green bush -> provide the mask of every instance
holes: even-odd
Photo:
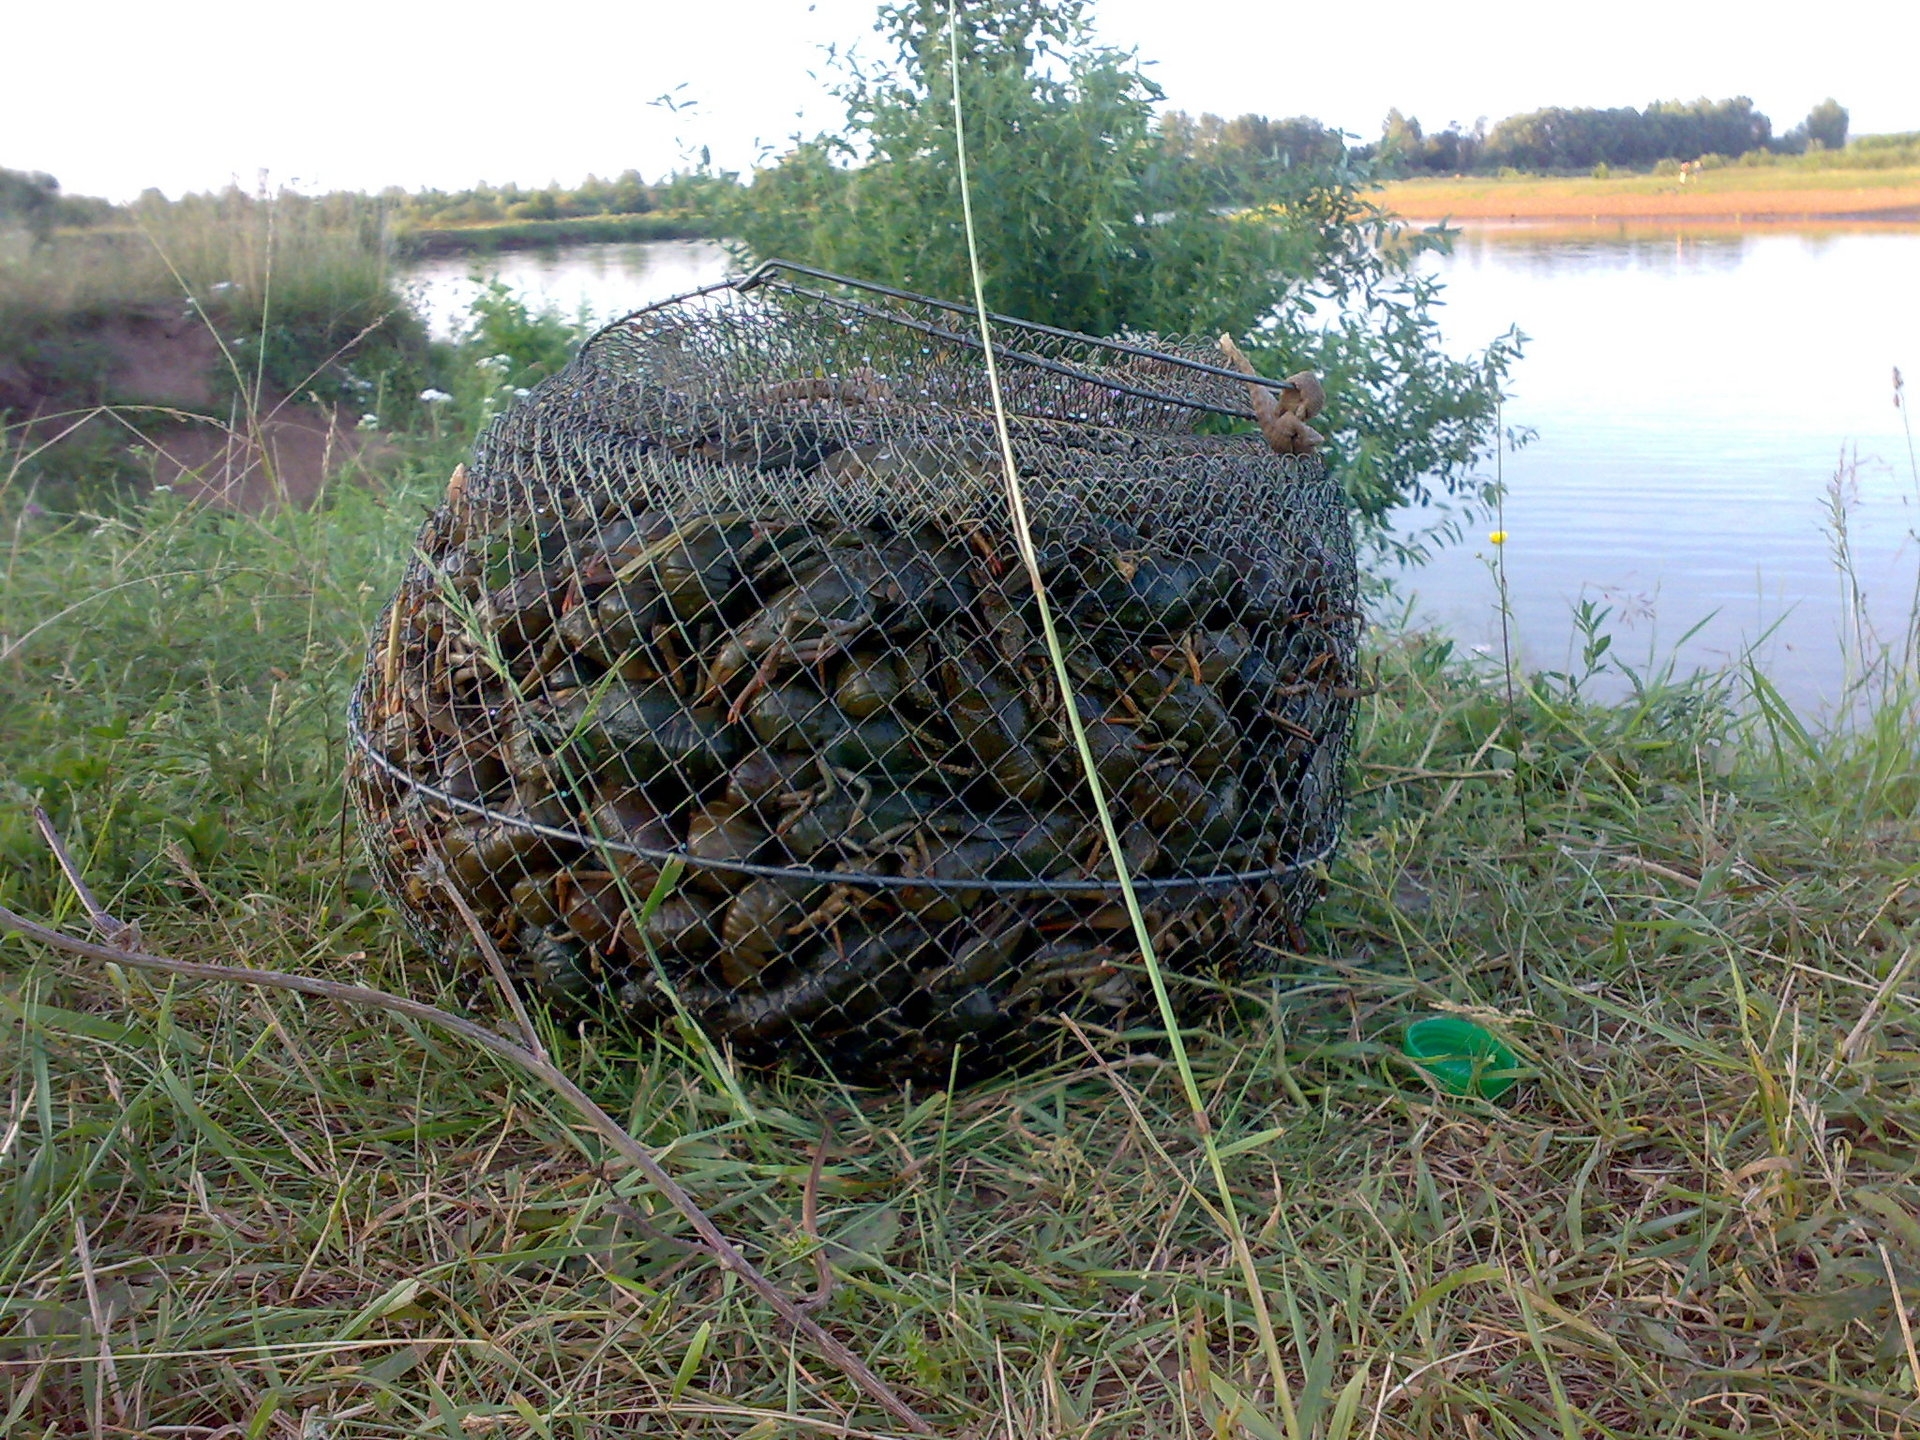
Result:
[[[467,319],[453,345],[437,347],[432,388],[421,393],[421,407],[397,406],[395,418],[446,444],[450,454],[462,450],[473,434],[495,414],[567,364],[593,325],[585,310],[570,319],[552,305],[536,309],[500,280],[475,274],[480,290],[470,304]]]
[[[867,279],[963,300],[972,293],[955,158],[954,46],[980,257],[988,305],[1004,312],[1086,332],[1234,333],[1277,374],[1310,365],[1328,375],[1334,459],[1363,515],[1376,519],[1396,506],[1470,488],[1475,464],[1491,442],[1500,384],[1519,349],[1513,333],[1466,362],[1443,353],[1432,313],[1438,290],[1416,272],[1418,256],[1447,243],[1443,232],[1401,230],[1366,198],[1376,173],[1347,155],[1233,175],[1233,185],[1259,203],[1229,214],[1215,203],[1223,179],[1203,157],[1165,144],[1153,110],[1161,94],[1132,54],[1094,42],[1087,0],[978,0],[961,8],[950,36],[947,4],[911,0],[881,7],[878,26],[895,52],[886,64],[842,71],[845,129],[807,141],[743,186],[709,189],[724,225],[754,256],[790,258]]]
[[[271,392],[326,402],[362,403],[383,389],[408,388],[425,372],[427,331],[419,315],[385,283],[340,283],[343,277],[322,273],[303,278],[309,283],[260,291],[237,291],[228,303],[211,305],[220,327],[231,334],[240,360],[238,384],[249,387],[259,380]]]
[[[524,389],[557,372],[569,362],[590,327],[590,319],[584,312],[570,320],[552,305],[536,310],[498,278],[487,278],[469,308],[469,318],[461,337],[461,349],[495,361],[503,384]]]

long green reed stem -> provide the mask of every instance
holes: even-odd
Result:
[[[949,62],[960,195],[977,322],[984,352],[993,415],[1016,544],[1031,583],[1053,671],[1076,748],[1196,1130],[1201,1140],[1218,1197],[1219,1215],[1245,1283],[1274,1391],[1290,1440],[1301,1440],[1299,1421],[1270,1311],[1237,1209],[1161,965],[1123,853],[1118,833],[1077,705],[1031,531],[1022,482],[1013,451],[987,309],[971,201],[958,44],[958,2],[949,13]]]
[[[1901,412],[1904,433],[1909,454],[1910,472],[1916,491],[1920,493],[1920,457],[1917,458],[1909,409],[1905,397],[1905,383],[1901,370],[1895,365],[1892,374],[1895,407]]]
[[[1909,459],[1910,478],[1914,487],[1916,499],[1920,499],[1920,458],[1916,454],[1910,411],[1905,394],[1905,381],[1901,370],[1896,364],[1892,369],[1893,405],[1900,412]],[[1916,571],[1913,596],[1909,609],[1906,660],[1909,679],[1915,678],[1916,672],[1920,672],[1920,571]]]
[[[1523,768],[1521,732],[1518,721],[1512,641],[1512,618],[1511,595],[1505,562],[1507,532],[1504,511],[1505,488],[1503,463],[1506,444],[1503,415],[1503,401],[1496,404],[1494,512],[1494,571],[1499,597],[1502,663],[1507,713],[1507,727],[1513,755],[1513,774],[1523,843],[1531,833],[1527,801],[1527,786]]]

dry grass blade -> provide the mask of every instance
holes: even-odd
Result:
[[[75,1256],[80,1266],[91,1322],[99,1341],[99,1361],[106,1383],[106,1388],[112,1397],[116,1419],[121,1426],[126,1426],[128,1418],[128,1406],[110,1342],[111,1328],[102,1302],[84,1220],[76,1213],[71,1217],[75,1246]]]
[[[1876,1247],[1889,1284],[1890,1302],[1903,1342],[1904,1350],[1916,1396],[1920,1396],[1920,1350],[1916,1350],[1916,1344],[1901,1286],[1885,1243],[1877,1243]]]
[[[818,1200],[825,1159],[831,1140],[831,1132],[825,1127],[816,1146],[803,1191],[802,1218],[802,1231],[816,1246],[813,1256],[817,1279],[815,1292],[802,1303],[810,1309],[820,1308],[832,1297],[835,1284],[833,1269],[819,1230]]]
[[[538,1033],[497,948],[466,900],[453,884],[443,879],[442,888],[481,951],[493,980],[512,1011],[521,1036],[528,1050],[543,1061],[550,1059],[538,1037]]]
[[[1920,957],[1920,945],[1911,946],[1893,967],[1839,1047],[1833,1065],[1837,1066],[1852,1062],[1857,1056],[1876,1019]]]
[[[115,943],[96,944],[44,927],[0,906],[0,928],[85,959],[190,978],[277,989],[405,1016],[457,1035],[537,1077],[557,1093],[682,1214],[711,1251],[716,1264],[741,1278],[789,1325],[890,1414],[917,1434],[933,1434],[932,1427],[863,1362],[763,1275],[721,1231],[656,1158],[551,1061],[471,1021],[433,1005],[366,987],[273,971],[182,960],[146,951],[141,947],[137,926],[119,921],[104,910],[81,879],[77,868],[44,813],[37,820],[97,929]]]

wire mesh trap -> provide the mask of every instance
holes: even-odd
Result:
[[[379,880],[421,938],[454,961],[473,952],[450,890],[476,913],[523,985],[568,1013],[645,1026],[681,1010],[749,1062],[788,1059],[870,1082],[977,1075],[1049,1049],[1063,1013],[1114,1030],[1151,1017],[1152,1000],[1065,712],[1069,698],[1083,719],[1160,956],[1187,1007],[1289,941],[1339,836],[1359,624],[1346,503],[1312,455],[1281,456],[1212,418],[1247,419],[1245,381],[1198,343],[1100,341],[1002,318],[994,343],[1035,545],[1073,686],[1060,694],[1011,522],[980,346],[964,308],[775,262],[744,279],[666,301],[614,323],[479,439],[469,477],[427,521],[398,592],[377,624],[351,711],[353,793]]]

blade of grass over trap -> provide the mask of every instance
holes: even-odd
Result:
[[[1217,1193],[1223,1226],[1239,1266],[1289,1440],[1301,1440],[1299,1421],[1269,1309],[1236,1206],[1155,947],[1132,882],[1108,802],[1073,695],[1073,689],[1030,528],[1024,492],[1012,446],[986,303],[971,199],[962,90],[960,83],[957,13],[950,10],[947,29],[958,177],[972,288],[1014,537],[1031,582],[1050,660],[1088,789],[1093,801],[1196,1130],[1202,1142]]]

